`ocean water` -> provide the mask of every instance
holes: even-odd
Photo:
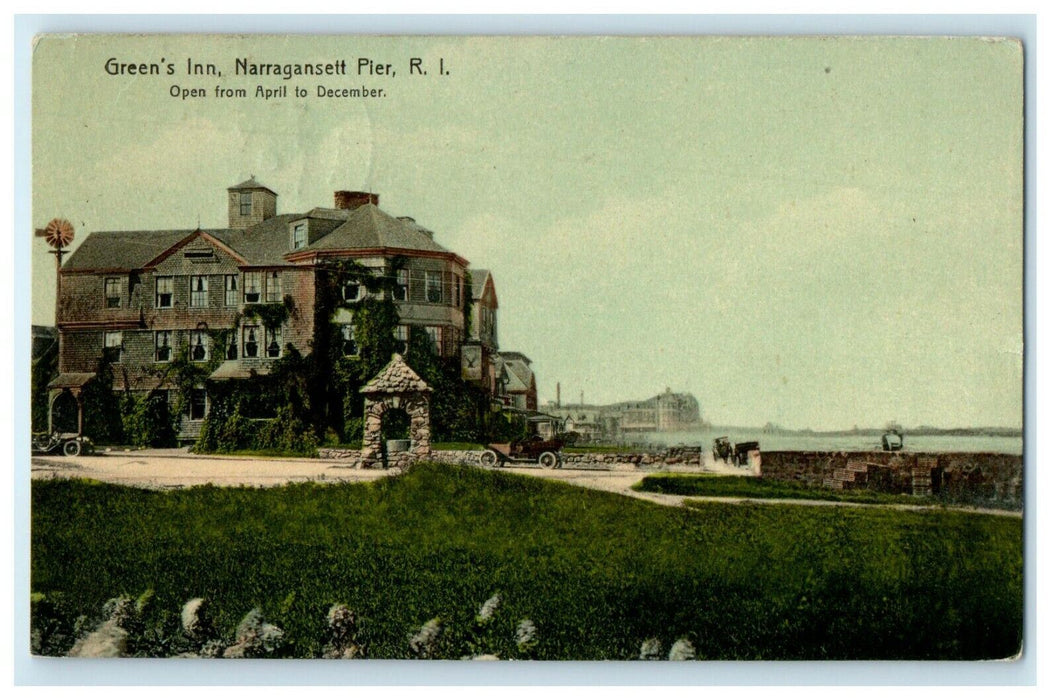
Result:
[[[647,433],[636,437],[637,441],[668,445],[687,444],[701,444],[709,451],[715,438],[726,435],[732,443],[754,441],[760,442],[761,451],[781,451],[792,450],[815,451],[865,451],[881,449],[881,431],[877,436],[851,435],[828,436],[821,435],[771,434],[712,429],[714,430],[658,433]],[[911,436],[904,437],[904,451],[917,452],[987,452],[1011,454],[1023,454],[1023,437],[967,436],[933,435],[927,436]]]

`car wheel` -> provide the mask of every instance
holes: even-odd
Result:
[[[558,458],[553,452],[544,452],[539,455],[538,460],[539,465],[547,469],[555,469],[558,465]]]
[[[78,456],[81,452],[81,445],[79,440],[69,440],[63,444],[63,452],[65,456]]]
[[[485,467],[494,467],[498,462],[498,456],[493,450],[487,450],[480,455],[480,464]]]

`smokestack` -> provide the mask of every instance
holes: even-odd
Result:
[[[556,396],[557,394],[556,403],[557,407],[561,409],[561,387],[560,383],[556,383]]]
[[[379,199],[379,195],[374,193],[359,191],[334,191],[335,209],[352,210],[366,204],[372,204],[378,207]]]

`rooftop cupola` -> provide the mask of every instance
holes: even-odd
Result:
[[[269,188],[261,184],[251,175],[250,179],[228,188],[228,206],[229,222],[228,227],[232,229],[245,229],[262,222],[276,215],[277,194]]]

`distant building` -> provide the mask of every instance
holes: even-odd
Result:
[[[555,402],[550,402],[546,408],[548,413],[559,417],[563,422],[565,431],[576,432],[588,440],[613,438],[630,433],[661,432],[691,429],[703,426],[698,403],[693,395],[685,393],[674,393],[667,388],[664,392],[644,401],[618,403],[605,405],[569,404],[560,406]]]
[[[531,360],[520,352],[508,351],[499,352],[502,362],[502,368],[499,381],[499,394],[504,403],[514,408],[531,411],[537,411],[537,390],[534,372],[531,368]]]

